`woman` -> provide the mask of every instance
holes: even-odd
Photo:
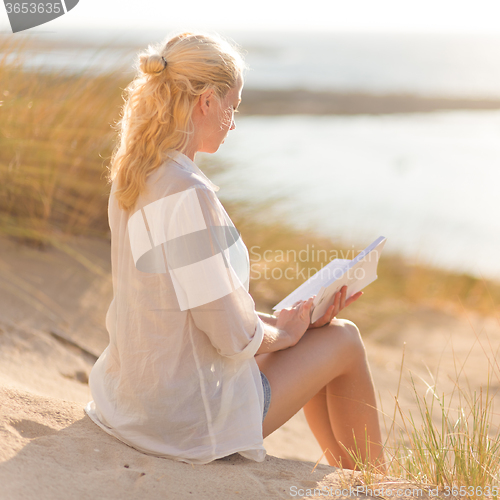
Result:
[[[215,153],[234,126],[234,114],[241,100],[244,63],[233,47],[218,38],[184,33],[140,56],[139,74],[129,87],[122,118],[120,144],[113,158],[110,175],[112,183],[108,211],[112,243],[112,270],[114,297],[105,319],[111,342],[93,367],[89,382],[93,399],[85,409],[95,423],[112,435],[141,451],[190,463],[206,463],[236,452],[256,461],[264,460],[263,438],[272,433],[303,407],[309,424],[331,464],[353,469],[354,463],[347,450],[355,449],[355,439],[363,456],[380,465],[382,449],[373,385],[359,332],[353,323],[333,318],[339,311],[359,297],[360,293],[347,300],[343,289],[322,319],[310,325],[312,298],[283,311],[277,317],[258,314],[248,292],[249,276],[248,253],[238,233],[215,194],[218,188],[194,164],[196,152]],[[366,434],[370,443],[364,447]]]

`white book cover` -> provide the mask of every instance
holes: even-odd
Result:
[[[332,304],[334,295],[345,285],[347,285],[346,299],[350,297],[377,279],[377,267],[381,252],[387,239],[381,236],[361,252],[353,260],[339,259],[333,260],[296,289],[272,309],[279,310],[291,307],[299,300],[306,300],[315,295],[312,312],[311,323],[315,322],[325,314],[328,308]]]

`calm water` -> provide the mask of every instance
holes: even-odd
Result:
[[[400,252],[421,262],[477,275],[500,278],[500,204],[498,193],[500,182],[500,111],[454,111],[440,113],[374,116],[330,117],[302,116],[241,118],[216,156],[237,167],[220,178],[221,194],[229,197],[261,199],[285,196],[279,205],[295,224],[314,227],[323,234],[342,239],[347,244],[356,243],[360,249],[380,235],[388,237],[387,250]]]

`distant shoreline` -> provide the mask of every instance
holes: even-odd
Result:
[[[244,89],[240,109],[242,115],[285,115],[294,114],[329,115],[382,114],[431,112],[445,110],[489,110],[500,109],[500,99],[488,99],[429,97],[410,94],[376,94],[356,92],[317,92],[305,90],[268,90]]]

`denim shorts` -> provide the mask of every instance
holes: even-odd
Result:
[[[263,388],[264,396],[263,422],[268,411],[271,400],[271,387],[269,382],[266,376],[261,372],[260,371],[261,375]]]

